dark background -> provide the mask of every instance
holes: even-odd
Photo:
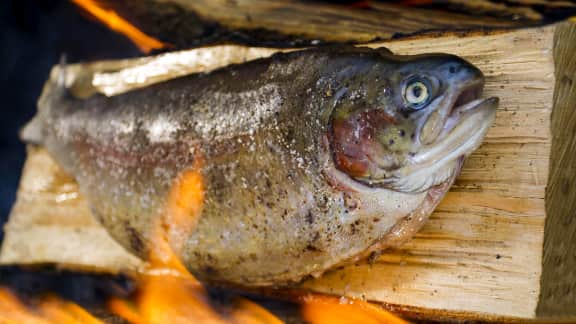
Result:
[[[69,62],[85,61],[109,58],[122,58],[142,55],[136,47],[123,36],[111,31],[82,12],[67,0],[0,0],[0,225],[4,225],[14,200],[21,171],[25,158],[25,146],[18,138],[18,130],[34,115],[36,108],[36,101],[52,66],[58,62],[61,55],[65,53]],[[3,236],[0,229],[0,243]]]

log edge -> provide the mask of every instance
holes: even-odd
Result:
[[[546,214],[541,285],[537,314],[539,316],[576,316],[576,258],[576,190],[574,186],[576,182],[576,23],[569,21],[559,24],[556,28],[554,37],[555,87],[553,109],[550,122],[550,127],[552,134],[552,142],[549,167],[548,184],[546,190]]]

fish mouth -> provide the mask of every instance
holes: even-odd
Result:
[[[452,110],[456,110],[459,108],[481,98],[483,90],[484,83],[481,79],[468,85],[463,88],[460,92],[455,101],[453,105],[454,109]]]
[[[439,135],[435,145],[439,144],[446,140],[457,127],[462,127],[461,123],[465,123],[470,129],[468,136],[473,135],[473,133],[484,129],[485,124],[491,125],[493,119],[493,115],[500,99],[495,97],[482,98],[484,84],[483,80],[478,80],[463,87],[457,96],[453,99],[452,108],[446,120],[442,131]],[[468,120],[471,118],[482,123],[474,124],[470,124]],[[481,120],[485,120],[484,124]],[[484,116],[487,118],[482,118]]]
[[[346,173],[336,172],[331,175],[338,175],[337,183],[344,184],[358,191],[362,188],[375,190],[384,188],[407,193],[416,193],[423,192],[434,186],[453,180],[461,168],[464,158],[473,152],[482,142],[494,119],[499,99],[496,97],[482,98],[483,80],[478,80],[464,86],[450,98],[446,98],[448,113],[435,140],[431,143],[420,146],[414,153],[410,153],[402,165],[392,170],[382,166],[374,155],[368,155],[367,157],[372,165],[376,166],[375,170],[382,171],[377,173],[371,173],[370,177],[354,176]],[[342,178],[348,178],[347,182]]]
[[[481,98],[483,85],[483,82],[477,82],[464,88],[456,98],[452,109],[445,123],[442,131],[435,142],[422,148],[412,159],[409,168],[430,168],[435,169],[433,165],[442,165],[468,155],[480,146],[488,130],[492,124],[495,116],[496,108],[499,102],[499,98],[495,97]]]
[[[407,162],[404,166],[394,171],[391,177],[384,180],[387,186],[399,191],[408,192],[422,192],[433,186],[452,179],[461,167],[463,159],[479,147],[493,122],[499,100],[497,97],[480,98],[482,94],[483,82],[479,81],[465,87],[453,100],[453,107],[446,120],[442,130],[434,143],[422,147]]]

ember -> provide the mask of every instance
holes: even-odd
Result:
[[[55,296],[50,296],[43,298],[38,306],[33,309],[26,307],[16,296],[6,289],[0,287],[0,323],[23,323],[36,324],[67,323],[72,324],[79,323],[94,324],[103,323],[76,304],[62,300]]]

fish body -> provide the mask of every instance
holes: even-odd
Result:
[[[466,61],[451,55],[397,56],[385,49],[330,47],[286,53],[220,69],[210,73],[189,75],[112,97],[95,94],[88,98],[78,98],[58,81],[49,84],[39,102],[39,113],[23,134],[36,134],[36,141],[43,145],[67,172],[74,176],[93,213],[118,242],[137,255],[145,256],[153,243],[154,223],[167,212],[171,193],[187,172],[197,172],[202,178],[201,206],[182,210],[197,219],[192,230],[179,232],[177,253],[185,265],[202,280],[246,286],[281,285],[297,281],[405,241],[420,228],[451,185],[465,157],[479,145],[494,116],[497,99],[479,99],[483,83],[482,73]],[[185,194],[177,204],[187,206]]]

